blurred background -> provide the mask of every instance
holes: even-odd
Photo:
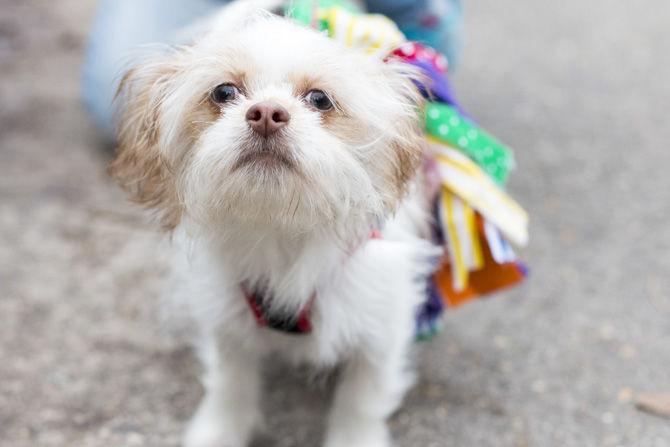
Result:
[[[670,122],[670,4],[665,0],[476,1],[464,1],[465,46],[454,82],[461,103],[487,129],[514,148],[519,166],[509,189],[531,214],[531,243],[524,256],[532,271],[527,284],[505,295],[479,301],[448,314],[443,332],[417,354],[422,377],[391,424],[401,447],[476,446],[619,446],[670,447],[670,415],[663,416],[662,395],[670,392],[670,224]],[[104,173],[111,153],[80,104],[80,77],[85,40],[96,7],[94,0],[0,0],[0,446],[174,446],[200,395],[193,354],[163,338],[155,307],[166,270],[167,245]],[[306,386],[305,378],[267,370],[269,429],[256,446],[317,447],[326,405],[323,386]],[[645,392],[659,415],[641,411],[635,401]]]

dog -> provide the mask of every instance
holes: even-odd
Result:
[[[262,360],[271,354],[319,368],[342,367],[324,441],[325,447],[388,447],[392,442],[386,420],[399,406],[414,377],[408,355],[414,338],[416,308],[425,300],[427,277],[431,274],[441,250],[430,242],[431,212],[420,167],[424,152],[421,123],[421,96],[416,87],[417,72],[399,62],[349,49],[313,30],[254,8],[232,5],[213,18],[192,43],[158,55],[130,69],[122,80],[119,93],[119,147],[109,170],[135,201],[151,210],[164,229],[171,234],[174,255],[169,290],[170,300],[194,325],[193,343],[204,370],[202,378],[205,394],[183,437],[184,447],[244,447],[261,421],[260,409]]]

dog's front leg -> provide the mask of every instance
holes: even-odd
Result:
[[[399,405],[405,392],[412,382],[412,376],[406,370],[406,353],[408,343],[402,343],[402,346],[397,346],[382,354],[361,353],[354,357],[346,366],[336,393],[325,443],[325,447],[390,447],[391,441],[386,420]]]
[[[217,345],[215,337],[206,337],[198,352],[204,369],[202,381],[205,391],[203,398],[185,433],[183,445],[187,447],[245,447],[249,442],[253,431],[260,419],[259,401],[260,395],[260,383],[258,359],[255,354],[233,350],[223,349]]]

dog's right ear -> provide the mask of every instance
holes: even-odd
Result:
[[[166,156],[162,140],[162,124],[163,105],[173,89],[178,67],[169,56],[163,56],[151,62],[129,70],[122,79],[117,94],[118,113],[117,117],[118,129],[118,146],[115,159],[111,162],[108,171],[130,195],[132,200],[154,211],[163,227],[173,229],[181,220],[182,210],[177,194],[175,170]]]

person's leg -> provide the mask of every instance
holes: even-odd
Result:
[[[383,14],[394,20],[408,39],[418,41],[426,44],[445,54],[452,68],[457,64],[460,53],[462,18],[460,0],[365,0],[370,12]]]
[[[172,43],[176,32],[194,20],[205,15],[228,1],[224,0],[102,0],[92,27],[83,72],[83,99],[95,122],[106,135],[113,139],[114,132],[113,113],[113,99],[124,68],[133,61],[129,59],[134,49],[144,44],[157,43]]]

